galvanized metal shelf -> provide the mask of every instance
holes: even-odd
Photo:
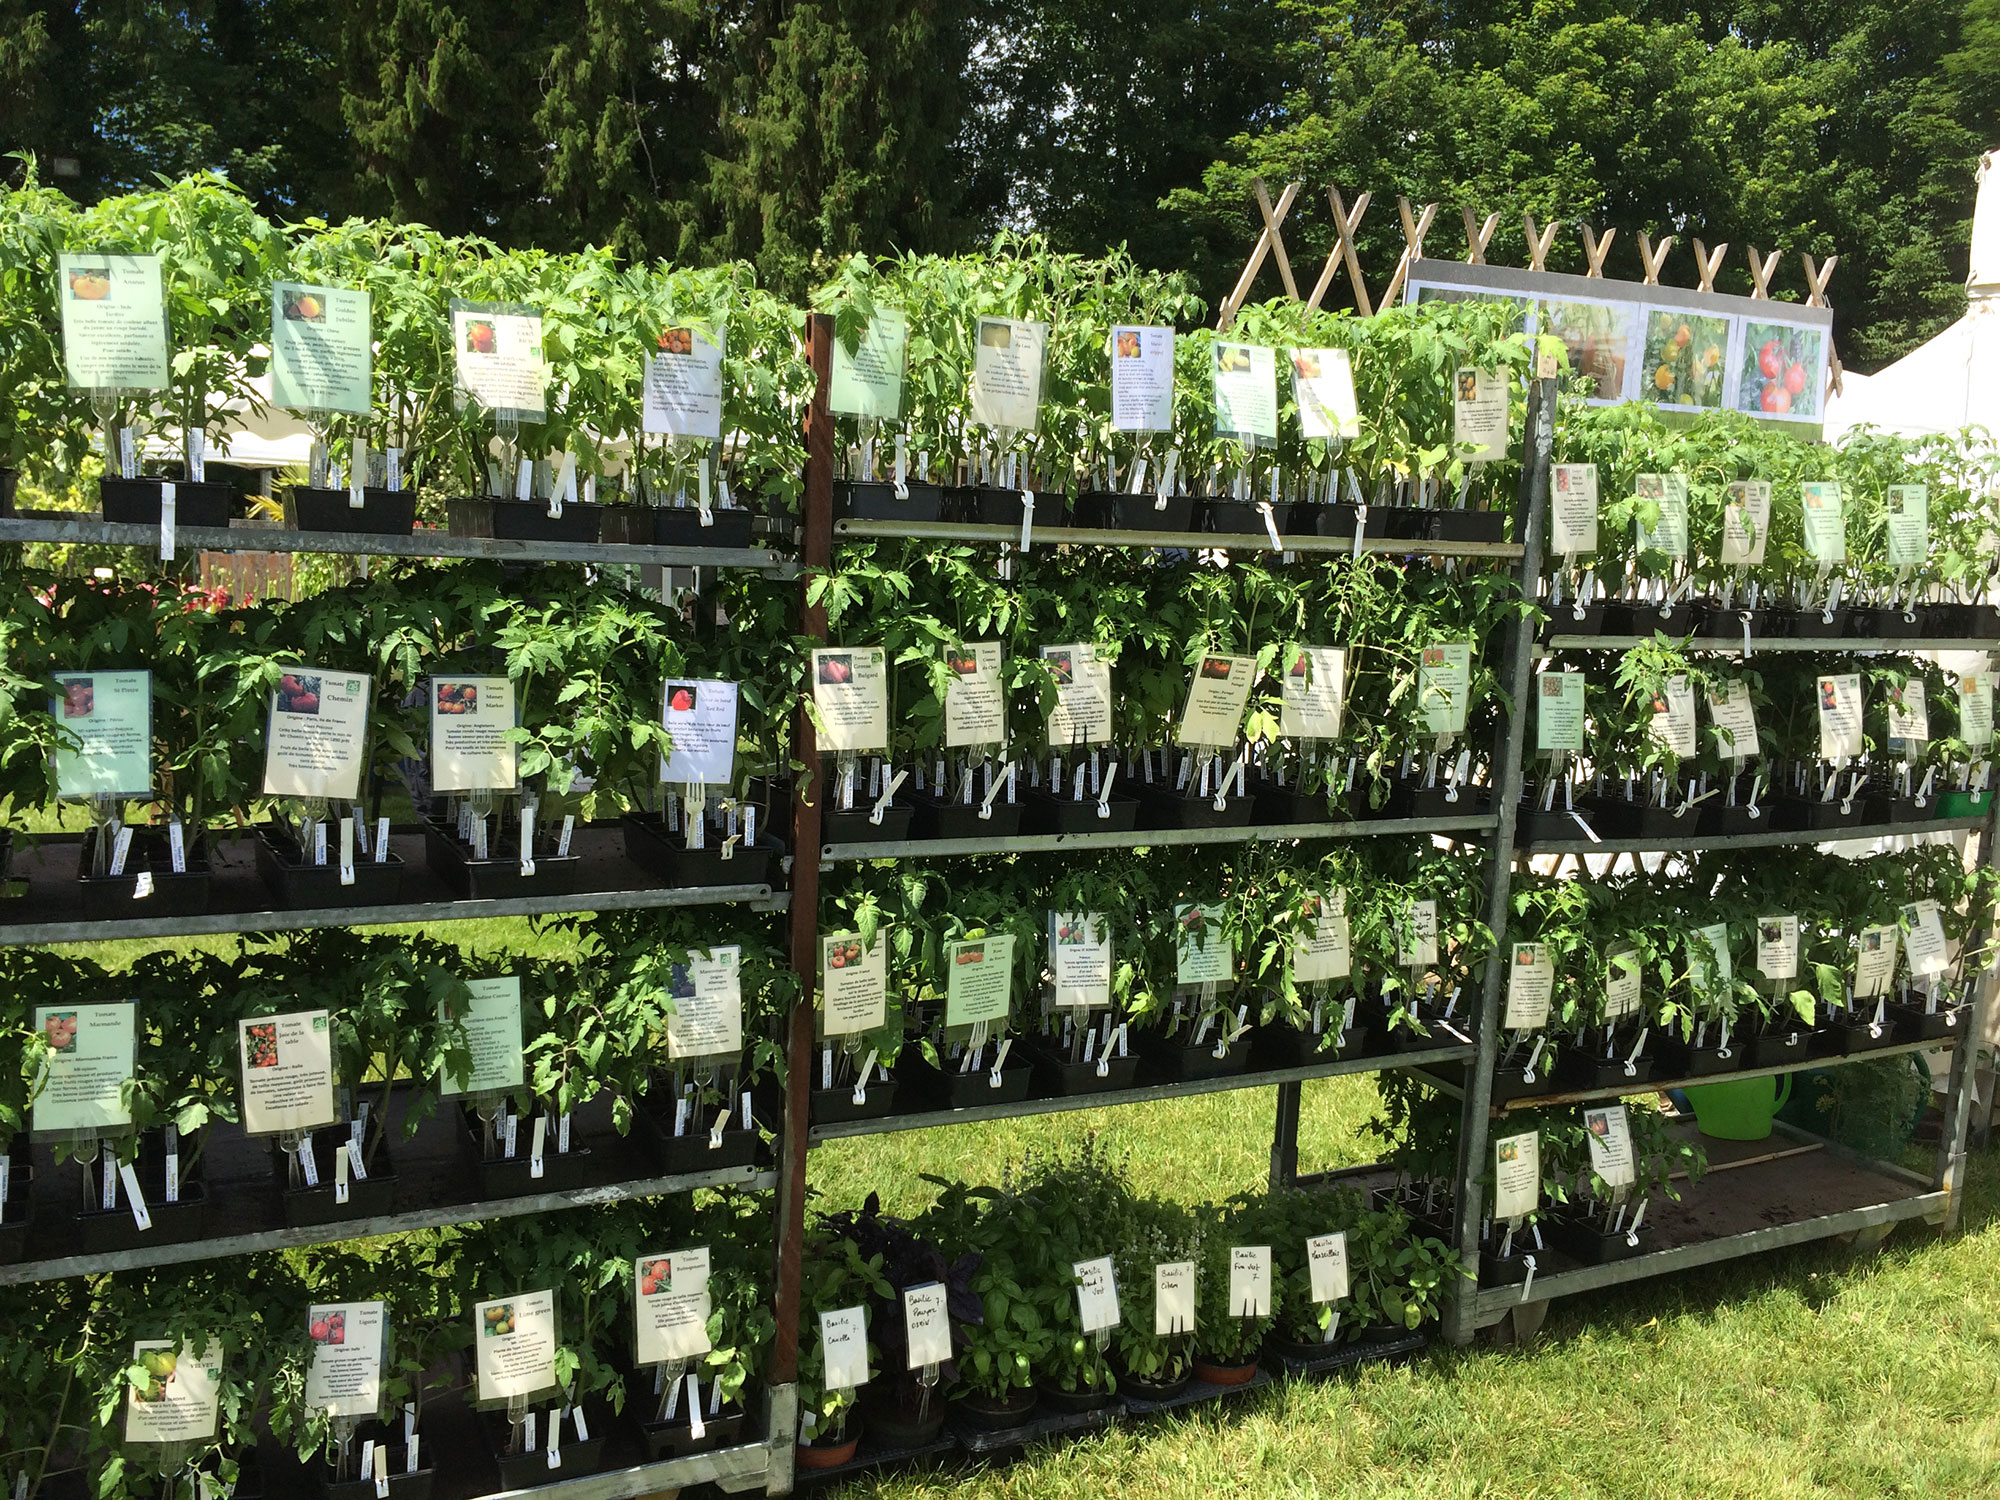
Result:
[[[28,1260],[0,1266],[1,1286],[316,1245],[727,1186],[771,1189],[776,1175],[753,1166],[664,1175],[639,1134],[621,1137],[612,1128],[608,1099],[575,1114],[575,1145],[592,1151],[598,1185],[489,1199],[477,1198],[478,1183],[457,1132],[457,1109],[451,1104],[421,1123],[412,1138],[401,1138],[401,1119],[408,1095],[398,1089],[390,1104],[388,1148],[398,1181],[396,1213],[293,1228],[287,1225],[267,1140],[246,1138],[229,1126],[213,1128],[200,1166],[208,1199],[207,1224],[232,1231],[213,1237],[99,1254],[83,1254],[78,1223],[62,1211],[82,1198],[81,1167],[54,1165],[46,1147],[36,1150],[33,1220],[29,1229]]]
[[[874,1119],[832,1122],[811,1127],[809,1139],[821,1141],[1025,1116],[1068,1112],[1299,1083],[1324,1078],[1470,1060],[1474,1049],[1469,1042],[1420,1050],[1378,1054],[1180,1082],[1144,1085],[1105,1092],[1034,1098],[1021,1101],[892,1115]]]
[[[1689,1078],[1657,1077],[1615,1087],[1562,1091],[1513,1099],[1491,1106],[1490,1114],[1497,1118],[1509,1112],[1658,1093],[1750,1078],[1773,1077],[1784,1074],[1835,1067],[1880,1058],[1951,1049],[1956,1040],[1952,1038],[1892,1044],[1855,1053],[1813,1056],[1776,1065],[1737,1069],[1715,1074]]]
[[[1331,554],[1377,554],[1518,560],[1524,555],[1520,544],[1510,542],[1459,542],[1363,537],[1358,550],[1352,537],[1280,534],[1281,547],[1272,548],[1268,534],[1097,529],[1038,525],[1031,530],[1030,546],[1077,545],[1179,550],[1213,550]],[[949,522],[895,521],[843,518],[833,521],[836,539],[907,538],[975,543],[1020,542],[1021,527]]]
[[[1867,1164],[1783,1126],[1763,1154],[1741,1166],[1719,1161],[1701,1183],[1682,1187],[1682,1202],[1656,1203],[1647,1216],[1660,1248],[1625,1260],[1540,1272],[1524,1297],[1520,1285],[1481,1288],[1472,1306],[1475,1324],[1488,1327],[1527,1305],[1861,1231],[1882,1230],[1899,1222],[1916,1219],[1941,1220],[1948,1211],[1950,1192],[1888,1163]],[[1570,1264],[1552,1252],[1557,1265]]]
[[[486,1493],[485,1500],[627,1500],[669,1493],[710,1482],[729,1493],[761,1488],[771,1466],[771,1443],[762,1442],[733,1446],[656,1462],[616,1468],[542,1485]]]
[[[661,887],[655,877],[624,857],[618,830],[586,827],[576,830],[571,847],[603,889],[576,893],[478,899],[461,899],[427,866],[421,833],[391,832],[391,851],[404,861],[403,899],[395,904],[312,909],[272,908],[270,890],[257,868],[250,835],[227,839],[213,834],[209,852],[212,871],[208,912],[191,916],[87,919],[80,914],[77,881],[81,839],[73,835],[44,836],[33,851],[16,849],[13,869],[16,882],[26,879],[27,893],[0,900],[0,946],[367,926],[721,904],[747,904],[758,910],[785,910],[789,895],[762,883],[709,887]]]
[[[1959,638],[1890,638],[1872,637],[1766,638],[1751,636],[1751,655],[1767,653],[1840,653],[1966,651],[2000,651],[2000,642]],[[1621,651],[1653,642],[1651,636],[1596,636],[1554,633],[1543,640],[1542,648],[1551,651],[1604,650]],[[1688,637],[1686,648],[1694,652],[1743,655],[1743,642],[1708,636]]]
[[[1774,830],[1748,834],[1696,835],[1675,839],[1648,837],[1600,840],[1574,839],[1521,843],[1521,852],[1529,856],[1578,854],[1675,853],[1719,850],[1724,851],[1879,839],[1982,829],[1988,820],[1983,814],[1977,816],[1930,819],[1915,823],[1888,825],[1858,825],[1833,829]]]
[[[797,567],[791,558],[763,548],[716,548],[607,543],[578,543],[453,536],[443,531],[422,529],[406,534],[304,532],[246,522],[223,528],[177,526],[176,550],[248,551],[430,558],[736,568],[788,575]],[[158,552],[161,532],[155,525],[106,523],[93,514],[41,514],[0,517],[0,541],[129,547]]]
[[[1271,825],[1012,836],[1005,838],[893,840],[825,844],[821,852],[821,864],[880,859],[911,859],[1113,848],[1134,848],[1378,837],[1396,835],[1444,835],[1491,832],[1498,824],[1493,814],[1473,814],[1456,818],[1387,819]]]

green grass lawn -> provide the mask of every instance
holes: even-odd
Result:
[[[1975,1160],[1964,1234],[1944,1241],[1922,1224],[1899,1226],[1876,1255],[1855,1255],[1838,1246],[1811,1247],[1557,1303],[1535,1348],[1442,1350],[1407,1366],[1277,1387],[1201,1413],[1038,1448],[1006,1467],[903,1472],[845,1486],[840,1495],[898,1500],[1099,1500],[1103,1497],[1535,1497],[1839,1497],[2000,1495],[2000,1150]],[[1093,1131],[1130,1155],[1136,1181],[1147,1190],[1192,1200],[1255,1187],[1268,1169],[1271,1093],[1257,1092],[831,1143],[813,1151],[812,1180],[835,1203],[855,1202],[875,1187],[893,1210],[919,1207],[930,1191],[918,1173],[991,1179],[1023,1150]],[[1308,1085],[1302,1124],[1302,1165],[1308,1170],[1367,1159],[1366,1141],[1354,1132],[1373,1104],[1366,1079]]]

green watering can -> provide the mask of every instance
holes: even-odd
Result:
[[[1792,1087],[1792,1074],[1775,1077],[1747,1078],[1685,1088],[1684,1093],[1694,1110],[1700,1134],[1711,1138],[1744,1141],[1764,1140],[1772,1134],[1774,1114],[1788,1101]]]

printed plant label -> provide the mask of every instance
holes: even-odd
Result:
[[[241,1124],[246,1135],[266,1135],[308,1130],[334,1123],[336,1116],[333,1090],[332,1031],[327,1010],[240,1019],[239,1048],[242,1071]]]
[[[104,796],[120,799],[151,799],[153,792],[152,763],[152,673],[148,671],[56,674],[57,695],[49,710],[63,732],[80,742],[74,750],[60,746],[52,750],[59,798],[82,799]]]
[[[437,792],[484,790],[511,792],[517,788],[518,745],[507,738],[518,722],[514,684],[506,677],[434,677],[430,679],[431,715],[431,786]]]
[[[542,1290],[477,1303],[473,1310],[475,1368],[479,1401],[536,1395],[559,1388],[554,1361],[559,1346],[554,1291]]]

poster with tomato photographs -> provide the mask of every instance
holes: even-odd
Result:
[[[981,939],[948,943],[943,946],[947,974],[946,1023],[947,1028],[1005,1021],[1010,1008],[1014,939],[1012,935],[994,935]]]
[[[163,1339],[135,1342],[131,1364],[143,1372],[143,1379],[134,1378],[127,1391],[125,1441],[129,1444],[173,1444],[205,1442],[216,1436],[223,1354],[221,1343],[211,1341],[199,1352],[191,1345]]]
[[[32,1103],[31,1126],[37,1136],[124,1129],[133,1121],[125,1101],[127,1083],[134,1075],[136,1036],[136,1004],[129,1002],[59,1004],[35,1009],[35,1028],[43,1037],[48,1050],[43,1077]]]
[[[451,311],[456,382],[462,398],[496,413],[510,413],[521,420],[541,420],[545,410],[545,372],[542,356],[542,319],[538,308],[511,304],[477,303],[452,299]]]
[[[648,359],[643,390],[643,429],[646,433],[719,442],[722,418],[724,339],[719,332],[713,339],[689,327],[668,327],[656,337],[657,353]]]
[[[1560,339],[1569,355],[1571,380],[1585,400],[1598,404],[1610,404],[1626,399],[1628,376],[1634,372],[1633,347],[1644,316],[1638,303],[1576,298],[1537,303],[1538,331]]]
[[[1657,405],[1702,410],[1720,409],[1723,405],[1732,322],[1725,316],[1708,316],[1678,308],[1649,307],[1647,312],[1642,360],[1642,398]]]
[[[1817,422],[1822,418],[1827,366],[1826,354],[1827,334],[1821,327],[1748,318],[1745,322],[1733,408],[1761,417],[1797,422]]]
[[[376,1301],[312,1306],[308,1311],[308,1335],[313,1350],[306,1378],[306,1409],[339,1417],[370,1418],[376,1415],[381,1399],[381,1382],[386,1330],[385,1303]]]
[[[239,1058],[242,1066],[241,1122],[244,1135],[284,1135],[331,1124],[335,1121],[331,1031],[328,1011],[314,1011],[239,1020]]]
[[[665,683],[663,725],[672,745],[671,752],[662,762],[661,781],[674,784],[728,786],[733,778],[739,696],[738,685],[733,681],[676,679]]]
[[[431,786],[436,793],[474,790],[513,791],[517,784],[517,745],[506,737],[516,725],[516,701],[512,682],[506,677],[436,677],[431,679]]]
[[[368,676],[301,666],[284,671],[271,697],[265,749],[264,795],[352,801],[358,798],[366,759],[366,733],[372,681]]]
[[[643,1254],[635,1258],[635,1365],[642,1367],[698,1358],[712,1348],[708,1331],[710,1251],[706,1246],[665,1253]]]

